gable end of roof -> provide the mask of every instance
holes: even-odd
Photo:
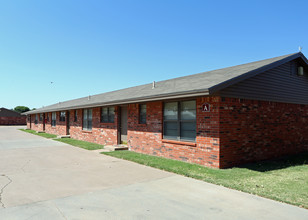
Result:
[[[269,64],[261,67],[257,69],[250,71],[244,74],[238,76],[209,88],[209,94],[212,95],[219,91],[242,81],[248,79],[257,75],[264,72],[279,66],[290,61],[294,60],[298,58],[301,58],[304,63],[308,66],[308,61],[306,57],[300,52],[298,52],[275,62]]]

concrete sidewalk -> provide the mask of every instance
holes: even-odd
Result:
[[[0,127],[0,187],[1,191],[0,204],[0,219],[119,219],[266,219],[287,219],[308,220],[308,210],[270,200],[233,190],[166,172],[134,163],[110,157],[26,133],[17,130],[13,127]]]

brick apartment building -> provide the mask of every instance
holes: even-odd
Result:
[[[68,135],[72,138],[107,145],[127,144],[131,151],[195,163],[210,167],[225,168],[240,164],[308,151],[308,61],[301,52],[250,63],[187,76],[129,88],[59,103],[25,113],[28,117],[27,126],[34,130],[60,135]]]
[[[0,108],[0,125],[26,125],[26,116],[20,114],[20,113],[4,108]]]

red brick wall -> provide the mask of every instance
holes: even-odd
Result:
[[[37,124],[35,124],[35,114],[33,115],[31,115],[31,129],[36,131],[40,131],[52,134],[59,135],[66,135],[66,122],[64,122],[60,121],[60,112],[56,112],[56,126],[54,127],[51,126],[51,115],[52,113],[48,112],[50,113],[45,113],[45,129],[44,131],[43,121],[44,120],[40,121],[39,113],[38,116]],[[30,129],[30,122],[28,119],[27,124],[27,128]]]
[[[206,166],[220,168],[224,168],[249,162],[263,160],[288,154],[292,154],[304,151],[308,151],[308,129],[307,125],[308,115],[308,105],[289,104],[263,101],[243,100],[232,98],[210,97],[200,97],[196,99],[197,107],[197,114],[196,123],[197,135],[195,143],[164,140],[162,136],[163,132],[163,102],[147,102],[147,115],[146,124],[139,124],[139,104],[128,104],[128,145],[132,151],[200,164]],[[115,123],[100,123],[100,108],[93,108],[93,126],[92,131],[82,131],[82,116],[83,110],[77,110],[78,114],[78,120],[74,123],[74,110],[70,111],[71,137],[77,139],[107,145],[112,145],[117,144],[118,134],[119,108],[115,108]],[[46,132],[61,135],[66,135],[66,122],[59,122],[59,112],[57,112],[57,121],[56,128],[51,128],[51,113],[48,113],[49,119],[46,125]],[[43,131],[42,122],[38,120],[38,125],[34,125],[35,115],[32,115],[32,130]],[[202,103],[208,103],[212,106],[210,112],[202,112]]]
[[[37,131],[43,131],[43,121],[40,121],[39,115],[38,113],[38,117],[37,124],[35,124],[35,114],[31,116],[31,129]],[[30,125],[28,121],[27,126],[29,128],[30,128],[29,124]]]
[[[308,105],[290,104],[264,101],[246,100],[242,100],[235,98],[226,98],[220,104],[220,158],[221,162],[220,167],[228,167],[249,162],[263,160],[281,156],[288,154],[293,154],[308,150]]]
[[[48,133],[62,136],[67,134],[66,127],[66,121],[60,121],[60,112],[56,112],[56,125],[55,127],[51,126],[52,118],[52,113],[45,113],[45,118],[46,122],[45,127],[45,132]]]
[[[31,129],[32,123],[31,125],[30,119],[30,115],[28,115],[26,120],[26,124],[28,129]]]
[[[71,138],[77,139],[100,144],[105,145],[113,145],[117,144],[117,136],[118,138],[117,129],[118,117],[117,110],[117,106],[115,109],[116,112],[115,115],[114,123],[100,123],[101,108],[97,107],[98,108],[92,108],[92,131],[86,131],[82,130],[83,116],[83,110],[78,108],[77,113],[77,120],[75,123],[74,118],[75,114],[75,110],[70,110],[70,132]],[[51,126],[52,113],[45,113],[45,119],[49,118],[45,125],[45,132],[47,133],[59,135],[67,135],[67,121],[60,121],[60,112],[56,112],[56,126],[54,127]],[[37,125],[34,124],[35,119],[35,115],[32,115],[31,118],[32,123],[31,124],[31,129],[38,131],[43,131],[43,121],[38,121]],[[30,130],[30,122],[28,122],[27,126]]]
[[[128,144],[131,150],[142,153],[160,156],[178,160],[201,164],[206,166],[215,167],[219,167],[219,97],[205,97],[196,99],[197,105],[197,134],[196,143],[183,142],[166,140],[162,140],[163,118],[163,102],[147,102],[147,115],[146,124],[139,124],[139,108],[138,104],[130,104],[128,108]],[[205,101],[211,104],[211,112],[202,112],[202,105]]]
[[[22,116],[20,117],[0,117],[0,125],[26,125],[26,116]]]
[[[92,115],[93,113],[92,122],[92,131],[86,131],[82,130],[82,123],[83,115],[82,117],[83,112],[82,109],[78,110],[77,109],[78,118],[77,122],[74,122],[74,111],[71,111],[70,115],[71,117],[71,127],[70,131],[71,137],[72,138],[105,145],[113,145],[117,144],[117,139],[118,135],[117,133],[118,113],[118,109],[116,106],[115,110],[115,114],[114,123],[101,123],[100,121],[101,109],[102,108],[98,107],[96,108],[92,108]]]

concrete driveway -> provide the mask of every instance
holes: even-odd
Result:
[[[298,219],[308,219],[308,210],[262,198],[200,181],[192,179],[107,156],[36,136],[17,130],[18,127],[0,127],[0,219],[99,219],[250,219]]]

